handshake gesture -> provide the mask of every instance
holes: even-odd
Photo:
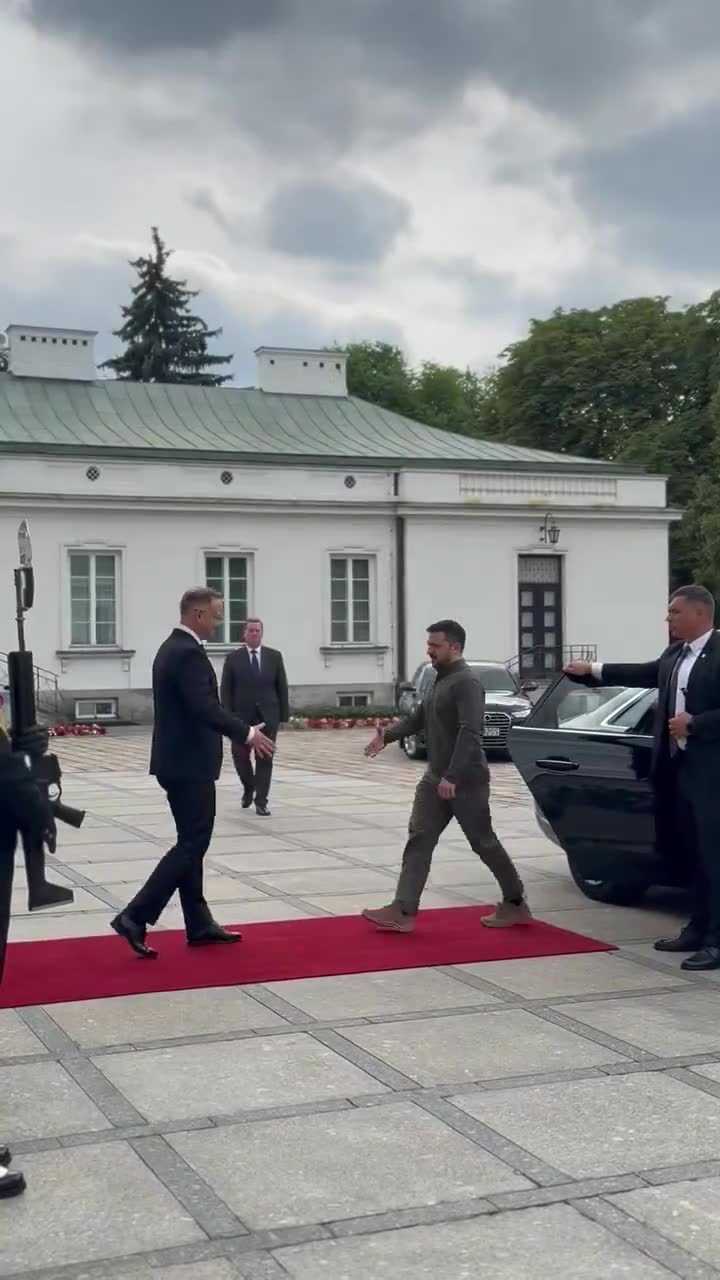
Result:
[[[257,755],[265,757],[272,756],[275,751],[275,744],[272,739],[263,734],[264,722],[252,727],[252,735],[247,744]]]

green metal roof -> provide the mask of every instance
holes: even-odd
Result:
[[[103,380],[90,383],[23,378],[0,373],[0,453],[71,455],[105,454],[202,459],[248,455],[254,462],[304,461],[318,464],[342,461],[368,465],[394,463],[419,466],[459,463],[467,467],[584,467],[619,472],[639,468],[619,468],[606,463],[473,438],[435,429],[353,397],[320,397],[266,393],[252,389],[213,388]]]

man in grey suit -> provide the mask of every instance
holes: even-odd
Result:
[[[221,703],[227,711],[251,723],[261,723],[265,735],[274,743],[280,725],[289,719],[289,702],[288,685],[282,653],[263,644],[263,624],[259,618],[249,618],[245,627],[243,645],[226,658],[221,680]],[[249,808],[254,800],[257,814],[263,817],[271,816],[268,804],[273,765],[272,756],[256,756],[254,769],[251,748],[241,742],[232,742],[232,753],[234,764],[243,788],[242,808]]]

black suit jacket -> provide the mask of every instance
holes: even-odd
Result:
[[[221,682],[221,703],[226,709],[253,722],[259,710],[261,720],[271,732],[289,719],[288,684],[281,652],[263,645],[260,652],[260,667],[259,678],[255,678],[251,669],[249,650],[244,646],[227,656],[224,665]]]
[[[715,630],[694,662],[688,681],[685,703],[687,711],[693,718],[686,748],[687,768],[699,779],[707,780],[716,790],[720,781],[720,634]],[[618,685],[659,689],[658,708],[654,729],[653,758],[653,776],[657,779],[670,757],[668,723],[675,710],[669,706],[671,677],[684,647],[682,643],[674,643],[667,648],[659,658],[651,662],[638,664],[603,664],[601,684]]]
[[[150,767],[150,773],[162,780],[215,781],[220,775],[223,757],[222,735],[244,742],[250,733],[250,725],[224,710],[219,703],[217,681],[213,667],[205,650],[191,634],[176,628],[160,647],[154,660],[152,674],[153,686],[154,720]]]

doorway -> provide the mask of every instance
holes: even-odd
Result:
[[[548,678],[561,668],[563,650],[562,617],[562,556],[521,555],[518,559],[518,629],[521,678]]]

